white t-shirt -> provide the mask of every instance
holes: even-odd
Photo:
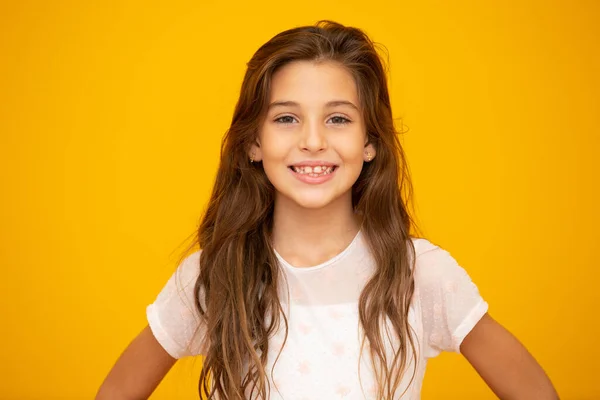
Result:
[[[288,338],[271,377],[271,369],[282,344],[284,324],[271,341],[266,372],[271,384],[270,399],[300,400],[307,399],[331,399],[361,400],[375,398],[375,381],[366,344],[363,350],[359,374],[359,353],[362,334],[359,328],[358,301],[362,289],[375,269],[375,263],[360,231],[349,246],[335,257],[317,266],[300,268],[292,266],[276,253],[285,278],[281,283],[281,299],[289,324]],[[464,338],[487,311],[488,306],[467,273],[448,252],[426,240],[412,238],[416,253],[415,276],[415,290],[409,313],[409,322],[415,333],[417,353],[417,369],[412,383],[407,387],[415,366],[409,346],[408,366],[396,396],[407,390],[402,399],[419,399],[427,360],[443,351],[459,352],[459,346]],[[149,325],[156,338],[170,355],[177,358],[205,353],[204,331],[194,307],[193,290],[198,273],[200,250],[185,259],[147,310]],[[395,342],[387,342],[387,350],[392,351]]]

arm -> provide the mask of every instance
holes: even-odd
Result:
[[[460,351],[495,394],[502,400],[557,400],[559,397],[547,375],[533,357],[521,343],[507,330],[486,313],[465,338],[460,346]]]
[[[152,393],[177,360],[169,355],[157,341],[147,325],[136,338],[126,348],[108,374],[101,386],[96,396],[96,400],[130,400],[147,399]]]

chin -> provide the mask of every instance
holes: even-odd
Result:
[[[303,208],[310,210],[315,210],[322,209],[329,205],[332,202],[325,202],[321,200],[317,200],[319,201],[294,201],[297,205]]]
[[[285,196],[293,203],[300,207],[311,210],[315,210],[322,209],[330,205],[335,201],[337,197],[333,197],[314,194],[313,196],[298,196],[297,194],[290,196]]]

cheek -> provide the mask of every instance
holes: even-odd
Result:
[[[281,132],[277,132],[277,133],[266,130],[262,135],[261,144],[263,159],[267,160],[277,160],[282,158],[286,156],[289,151],[291,144],[288,136],[287,139],[285,134],[281,134]]]
[[[290,145],[289,140],[285,140],[285,136],[280,134],[274,134],[271,132],[265,131],[261,142],[262,160],[263,168],[268,179],[275,185],[287,172],[283,167],[288,158],[290,150]]]
[[[358,140],[348,140],[344,141],[340,141],[337,146],[338,152],[344,161],[349,163],[353,163],[362,162],[363,160],[364,147],[362,141]]]

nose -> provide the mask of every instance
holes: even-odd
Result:
[[[301,135],[300,146],[302,150],[313,152],[318,152],[323,150],[327,148],[327,139],[325,133],[326,127],[321,126],[318,121],[313,121],[305,124],[302,130]]]

